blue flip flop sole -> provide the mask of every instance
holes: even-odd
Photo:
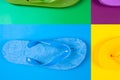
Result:
[[[3,55],[6,60],[13,63],[20,64],[29,65],[33,65],[35,64],[31,64],[26,61],[26,57],[31,57],[33,59],[38,60],[44,63],[48,63],[55,58],[62,54],[62,50],[51,46],[47,46],[42,44],[38,44],[34,46],[31,48],[28,47],[29,41],[23,40],[14,40],[10,41],[6,42],[6,43],[3,47]],[[87,47],[85,43],[86,42],[84,42],[78,38],[58,38],[56,39],[50,39],[54,42],[56,42],[67,45],[71,50],[70,54],[65,57],[63,58],[65,59],[57,60],[59,61],[55,63],[55,64],[47,66],[42,65],[42,67],[45,67],[53,69],[62,70],[66,70],[74,68],[78,66],[82,63],[85,58],[87,51]]]

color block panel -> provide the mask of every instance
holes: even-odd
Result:
[[[39,80],[51,80],[49,79],[58,80],[90,80],[90,25],[0,25],[0,52],[1,50],[3,45],[6,41],[15,39],[30,40],[37,40],[48,39],[64,37],[74,37],[82,39],[87,45],[87,54],[85,59],[81,65],[74,69],[65,71],[57,70],[48,69],[43,67],[39,67],[23,65],[14,64],[7,62],[3,57],[1,53],[0,55],[0,63],[1,61],[0,72],[1,76],[0,77],[1,80],[6,80],[10,79],[15,80],[23,80],[21,79],[30,80],[34,80],[32,79]]]
[[[91,15],[90,17],[91,13],[91,7],[90,0],[80,0],[76,5],[66,8],[52,8],[38,7],[26,6],[22,6],[10,4],[6,1],[5,0],[1,0],[0,3],[0,24],[80,24],[80,23],[84,24],[88,24],[90,23]]]
[[[120,4],[119,0],[92,0],[92,24],[120,24],[120,14],[119,16],[120,12]]]
[[[92,79],[90,80],[120,80],[119,73],[120,75],[120,67],[119,69],[120,65],[119,63],[120,59],[119,57],[120,53],[119,49],[120,43],[120,25],[103,25],[97,24],[99,25],[92,25],[92,35],[91,33],[92,37],[91,40],[92,44],[91,49],[92,49],[91,60],[91,73]]]

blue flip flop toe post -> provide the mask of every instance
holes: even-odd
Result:
[[[78,66],[82,63],[85,58],[87,50],[86,44],[81,40],[78,38],[59,38],[57,39],[44,40],[36,41],[30,41],[18,40],[14,40],[6,42],[6,43],[3,47],[3,55],[6,60],[7,58],[7,61],[18,64],[32,65],[44,67],[53,69],[62,70],[66,70],[74,68]]]

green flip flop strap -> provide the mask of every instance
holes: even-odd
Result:
[[[28,0],[29,2],[34,3],[51,3],[57,1],[55,0]]]

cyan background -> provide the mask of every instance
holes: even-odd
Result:
[[[32,66],[21,65],[10,63],[5,60],[2,55],[2,53],[0,53],[0,80],[90,80],[90,25],[0,25],[0,50],[1,50],[3,45],[7,40],[18,39],[30,39],[34,40],[47,39],[51,38],[68,37],[76,37],[80,38],[86,42],[88,47],[88,50],[86,58],[82,64],[78,67],[74,69],[66,71],[55,70],[38,67]]]

